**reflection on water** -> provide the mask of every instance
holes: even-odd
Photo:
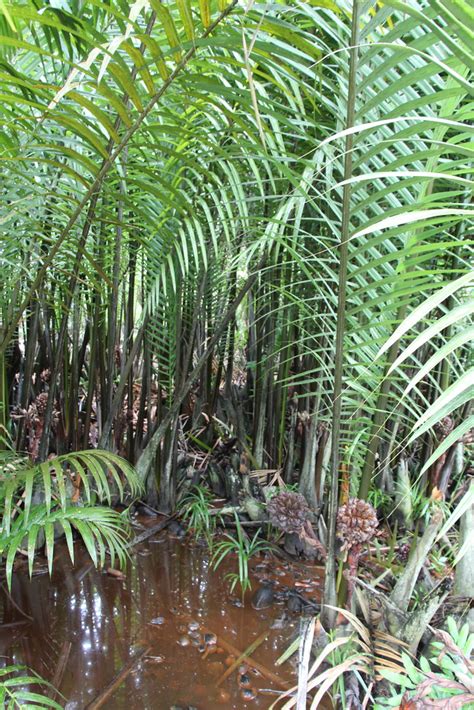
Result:
[[[217,573],[210,570],[209,555],[200,547],[180,542],[164,533],[136,548],[123,580],[92,569],[89,560],[77,544],[76,567],[71,567],[65,545],[57,545],[52,583],[41,568],[30,584],[23,566],[14,576],[12,598],[18,607],[33,618],[26,620],[12,602],[2,595],[3,606],[0,629],[0,654],[3,663],[24,663],[49,680],[55,679],[71,710],[87,707],[121,671],[137,653],[147,651],[101,706],[109,709],[132,708],[166,710],[174,705],[209,710],[213,708],[268,708],[276,696],[260,692],[266,689],[278,690],[278,685],[252,668],[236,670],[218,684],[232,657],[230,647],[243,651],[267,629],[269,634],[251,657],[287,682],[294,679],[292,667],[275,668],[274,662],[295,635],[299,619],[285,613],[281,605],[257,612],[247,603],[242,609],[237,598],[230,594],[224,576],[230,569],[222,566]],[[286,582],[284,566],[277,568],[273,560],[269,566],[281,585]],[[204,645],[204,632],[217,635],[217,644]],[[256,699],[245,700],[250,688],[258,693]],[[261,559],[260,563],[257,575],[266,576]]]

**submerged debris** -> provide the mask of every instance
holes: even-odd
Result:
[[[241,674],[239,677],[239,685],[243,687],[246,687],[250,685],[250,680],[249,676],[245,673],[246,674]]]
[[[242,698],[247,701],[252,700],[254,700],[257,696],[255,690],[252,688],[244,688],[241,693]]]
[[[266,584],[261,587],[256,591],[252,597],[251,604],[253,608],[259,610],[268,608],[272,606],[275,600],[274,590],[272,584]]]

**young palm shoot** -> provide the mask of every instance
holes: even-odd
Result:
[[[210,551],[212,551],[217,523],[220,519],[220,515],[212,515],[210,509],[213,498],[209,490],[197,484],[182,500],[180,506],[184,520],[186,520],[189,526],[194,532],[197,539],[201,538],[204,539]]]
[[[255,555],[270,550],[270,545],[265,541],[259,539],[261,529],[259,528],[251,539],[243,529],[237,514],[233,514],[235,515],[237,538],[225,533],[226,539],[217,544],[212,560],[213,568],[216,570],[228,555],[235,553],[238,563],[238,571],[228,573],[225,577],[231,581],[231,591],[233,591],[238,583],[241,589],[242,603],[244,600],[245,592],[251,588],[251,584],[249,576],[249,559]]]

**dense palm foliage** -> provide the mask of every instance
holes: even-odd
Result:
[[[454,290],[434,314],[450,311],[441,327],[421,340],[410,365],[384,375],[398,352],[398,336],[384,358],[374,358],[401,318],[428,294],[465,271],[469,248],[471,70],[466,10],[461,3],[455,14],[438,3],[428,8],[421,23],[422,6],[391,2],[352,22],[352,65],[348,68],[351,21],[347,7],[329,2],[275,6],[220,7],[221,15],[205,2],[198,6],[136,4],[6,5],[3,18],[3,176],[2,255],[5,266],[3,299],[4,423],[12,406],[24,412],[41,388],[49,391],[38,458],[48,454],[52,431],[58,453],[100,440],[143,462],[142,476],[153,462],[145,453],[157,424],[171,410],[158,469],[169,469],[182,411],[194,410],[193,428],[210,425],[224,381],[230,393],[233,370],[241,368],[249,402],[245,425],[257,466],[282,467],[287,456],[303,470],[310,468],[331,418],[334,384],[334,346],[338,315],[345,337],[338,347],[344,377],[335,398],[341,402],[341,449],[354,471],[363,472],[362,490],[366,495],[377,452],[396,422],[400,451],[413,422],[461,373],[468,334],[458,335],[456,323],[471,312],[468,304],[454,308],[463,294]],[[303,423],[306,455],[297,463],[289,449],[286,420],[294,396],[296,409],[309,415]],[[446,352],[451,357],[413,384],[411,398],[399,400],[415,369],[454,334],[457,340]],[[337,302],[341,244],[347,247],[345,310]],[[198,364],[189,409],[173,410],[177,392],[185,404],[191,388],[182,386]],[[231,307],[250,275],[256,275],[239,309]],[[25,446],[25,426],[19,426],[16,441]]]
[[[472,369],[467,368],[472,333],[469,262],[472,251],[472,9],[462,0],[389,0],[383,3],[322,0],[267,5],[181,0],[174,2],[37,2],[1,3],[2,160],[1,253],[3,266],[1,372],[2,430],[35,460],[97,446],[118,452],[135,465],[152,501],[157,495],[164,510],[172,508],[190,462],[212,472],[213,455],[228,446],[247,457],[251,469],[279,471],[287,483],[294,479],[313,508],[325,507],[328,531],[328,600],[334,602],[335,513],[342,490],[375,501],[381,490],[403,508],[410,487],[425,492],[462,490],[466,464],[461,455],[471,428]],[[213,485],[229,494],[233,484],[225,472]]]

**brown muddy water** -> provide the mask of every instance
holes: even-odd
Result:
[[[21,563],[14,576],[11,599],[2,591],[0,613],[0,666],[16,663],[25,664],[58,687],[65,699],[59,701],[69,710],[108,708],[116,710],[167,710],[171,708],[223,709],[268,708],[285,686],[295,682],[294,662],[277,667],[275,662],[299,632],[299,616],[287,609],[283,600],[264,610],[253,610],[250,600],[262,581],[273,578],[276,591],[292,586],[303,591],[307,598],[318,599],[322,580],[319,569],[262,557],[252,560],[252,587],[243,607],[237,593],[230,593],[226,573],[235,570],[235,560],[230,560],[216,571],[211,570],[209,555],[204,548],[187,539],[181,541],[165,531],[136,547],[123,579],[95,570],[80,546],[76,543],[76,566],[71,566],[65,544],[57,543],[52,581],[48,576],[45,563],[39,559],[33,580],[29,581],[25,564]],[[232,660],[258,639],[259,645],[251,655],[257,667],[239,667],[223,678]],[[155,519],[142,524],[157,524]]]

